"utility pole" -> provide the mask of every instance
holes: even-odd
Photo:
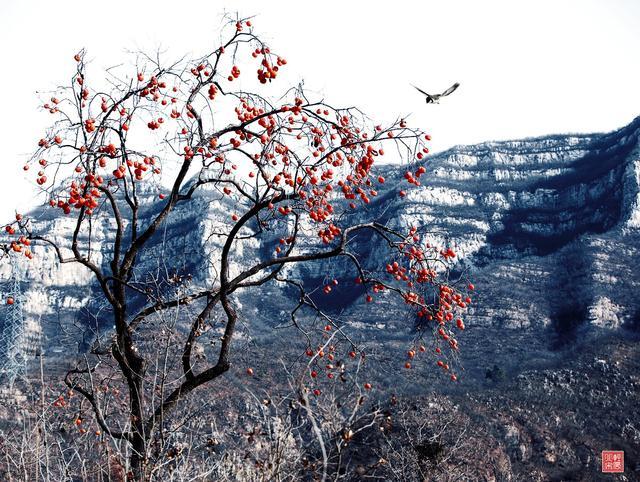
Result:
[[[2,325],[0,332],[0,376],[4,377],[8,380],[9,390],[11,390],[17,377],[21,375],[24,369],[26,362],[23,346],[24,320],[23,308],[24,298],[21,287],[19,271],[14,261],[12,264],[12,276],[10,281],[8,290],[1,302],[0,318]]]

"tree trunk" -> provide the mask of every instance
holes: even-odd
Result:
[[[145,438],[136,433],[131,442],[132,451],[130,457],[130,476],[126,479],[138,482],[146,482],[148,479],[148,475],[147,471],[148,467],[147,463],[146,442]]]
[[[130,441],[132,451],[130,457],[130,463],[131,471],[133,475],[132,480],[139,482],[143,482],[148,480],[148,455],[147,450],[148,442],[151,438],[145,426],[145,414],[144,381],[146,374],[145,361],[130,350],[127,357],[131,371],[127,378],[129,390],[130,409],[129,407],[132,435]]]
[[[126,347],[127,349],[126,358],[129,370],[126,374],[129,391],[129,415],[131,423],[131,436],[130,440],[131,448],[131,454],[129,458],[129,462],[134,481],[139,482],[144,482],[148,480],[148,458],[147,449],[151,434],[147,432],[145,425],[145,410],[144,381],[146,374],[146,368],[144,359],[137,354],[132,348],[131,340],[127,339]]]
[[[132,436],[130,442],[131,446],[130,465],[132,476],[132,480],[138,482],[144,482],[148,480],[148,462],[147,443],[150,438],[150,434],[145,433],[144,418],[143,396],[141,391],[143,387],[141,382],[135,383],[135,387],[130,394],[130,411],[132,431]],[[139,392],[140,396],[136,396]]]

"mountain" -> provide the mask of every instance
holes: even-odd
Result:
[[[386,165],[379,168],[387,181],[362,216],[392,223],[425,225],[433,234],[427,238],[432,243],[447,243],[457,249],[458,270],[467,270],[478,288],[478,296],[467,325],[501,329],[537,328],[552,333],[553,342],[561,344],[577,336],[585,326],[637,329],[640,324],[640,300],[636,299],[640,283],[640,270],[636,264],[640,247],[640,116],[624,128],[607,134],[563,135],[456,147],[409,166]],[[85,347],[103,307],[90,304],[94,287],[89,271],[78,265],[59,265],[51,251],[36,247],[34,261],[19,264],[26,321],[22,344],[29,353],[40,348],[51,356],[68,354]],[[214,191],[202,191],[192,204],[179,206],[154,239],[151,248],[143,254],[139,275],[150,272],[166,273],[165,281],[174,273],[190,273],[196,286],[216,278],[216,264],[199,262],[203,250],[211,260],[220,248],[215,230],[228,219],[231,206]],[[72,220],[56,217],[45,207],[33,211],[34,231],[43,232],[64,244],[73,230]],[[241,298],[244,309],[270,314],[266,323],[276,323],[283,295],[273,286],[261,298]],[[239,243],[233,257],[240,266],[258,258],[257,254],[271,251],[274,245],[249,240]],[[100,251],[111,249],[114,221],[93,223],[93,249],[100,264]],[[296,274],[309,282],[321,282],[329,273],[341,273],[339,262],[305,265]],[[368,312],[366,320],[354,321],[354,327],[384,329],[393,325],[388,311]],[[365,265],[381,263],[377,241],[360,240]],[[338,308],[354,316],[363,301],[344,291],[337,298]],[[419,187],[408,185],[403,178],[406,169],[416,170],[422,164],[427,170]],[[148,216],[159,208],[157,193],[149,188],[143,202]],[[7,264],[0,266],[1,289],[7,292],[11,275]],[[397,196],[400,188],[408,192],[404,200]],[[161,250],[170,255],[164,258],[155,255]]]
[[[586,322],[611,327],[637,323],[640,306],[632,293],[637,292],[640,275],[634,262],[639,250],[640,206],[640,117],[627,126],[609,134],[555,136],[504,142],[496,142],[456,148],[433,157],[427,163],[427,179],[422,187],[411,190],[400,215],[416,215],[435,230],[448,233],[464,264],[468,263],[481,292],[473,323],[511,328],[527,326]]]

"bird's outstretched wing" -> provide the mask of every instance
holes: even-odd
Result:
[[[414,88],[426,96],[430,97],[432,96],[419,88],[412,84],[411,84]]]
[[[441,96],[445,96],[449,95],[455,91],[460,85],[460,83],[456,82],[450,87],[444,91],[441,95]]]

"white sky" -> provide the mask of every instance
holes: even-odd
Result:
[[[21,167],[52,117],[37,110],[37,90],[46,91],[67,82],[74,67],[73,54],[85,46],[94,77],[100,67],[115,65],[126,59],[124,50],[154,50],[161,45],[176,56],[190,52],[200,54],[210,46],[216,46],[222,12],[238,12],[243,16],[255,15],[256,30],[288,61],[286,79],[292,84],[303,78],[307,89],[318,92],[334,105],[354,105],[383,120],[410,114],[410,123],[427,129],[433,135],[432,151],[440,151],[455,145],[556,133],[607,131],[623,126],[640,113],[640,0],[570,0],[366,1],[332,0],[310,1],[134,1],[113,0],[108,2],[32,0],[0,0],[0,50],[3,66],[0,78],[0,219],[8,219],[16,208],[24,210],[35,201]],[[440,92],[457,80],[462,86],[439,105],[426,105],[420,95],[408,85],[414,83],[427,91]]]

